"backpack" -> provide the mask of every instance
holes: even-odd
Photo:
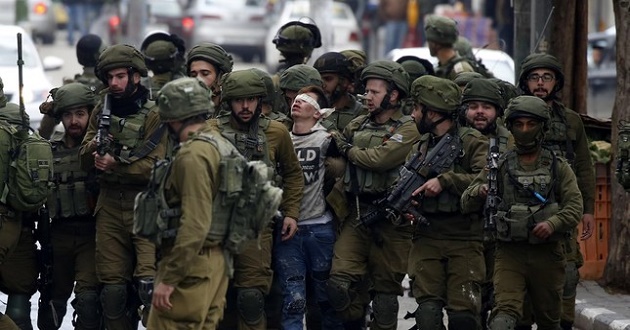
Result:
[[[630,192],[630,122],[625,121],[621,121],[618,126],[619,128],[618,133],[617,156],[617,163],[615,173],[616,178],[619,183],[626,191]]]
[[[243,244],[247,241],[257,238],[263,230],[269,226],[271,221],[277,214],[282,197],[282,189],[272,186],[273,170],[261,161],[247,161],[232,144],[216,134],[201,133],[193,137],[188,141],[202,141],[213,144],[221,154],[219,173],[221,180],[218,193],[213,199],[213,221],[206,240],[222,242],[225,249],[233,254],[240,254]],[[177,233],[177,223],[182,211],[178,208],[169,208],[166,202],[163,188],[173,163],[165,159],[154,164],[148,188],[136,196],[134,210],[134,234],[145,237],[160,245],[165,238],[174,238]]]
[[[10,152],[10,163],[0,201],[8,205],[17,211],[33,212],[37,210],[44,204],[49,193],[49,188],[52,182],[53,172],[53,157],[51,143],[47,140],[43,138],[36,132],[29,134],[23,131],[19,131],[16,127],[5,122],[1,122],[0,127],[11,135]]]
[[[486,78],[496,78],[486,67],[479,59],[472,59],[462,56],[459,57],[459,58],[452,62],[448,64],[444,71],[447,74],[451,73],[453,69],[456,64],[464,61],[471,65],[474,71],[480,74]]]

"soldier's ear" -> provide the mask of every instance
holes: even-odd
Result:
[[[395,99],[398,102],[402,101],[399,98],[400,94],[398,90],[395,89],[394,88],[390,94],[390,103],[393,103]]]

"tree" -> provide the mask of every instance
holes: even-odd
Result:
[[[609,253],[602,281],[603,285],[628,292],[630,292],[630,249],[630,199],[623,189],[615,180],[611,180],[612,188],[612,213],[610,229]],[[616,98],[612,116],[612,150],[616,150],[618,129],[616,124],[623,120],[630,120],[630,111],[626,110],[630,108],[630,97],[627,92],[630,85],[630,76],[628,72],[630,64],[630,45],[627,41],[630,36],[630,0],[613,0],[616,30],[616,49],[617,83]]]

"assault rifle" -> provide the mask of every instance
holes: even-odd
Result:
[[[109,103],[109,95],[105,94],[103,102],[103,107],[100,116],[97,130],[96,139],[96,150],[98,155],[103,156],[110,150],[110,146],[111,142],[109,136],[110,127],[111,123],[111,109]]]
[[[414,218],[414,222],[424,225],[429,225],[428,221],[417,209],[412,203],[413,199],[418,199],[417,195],[412,197],[412,193],[430,179],[449,169],[460,153],[460,143],[458,138],[454,138],[451,134],[447,133],[440,140],[437,144],[424,158],[419,151],[400,169],[400,176],[397,183],[385,198],[380,199],[374,202],[377,209],[361,217],[357,226],[361,225],[368,227],[384,217],[396,224],[401,224],[404,219],[401,218],[403,214],[411,214]]]
[[[499,151],[499,147],[497,143],[497,138],[490,138],[489,143],[489,149],[487,157],[487,162],[488,172],[487,176],[488,182],[488,191],[483,213],[484,211],[484,230],[490,231],[495,230],[497,214],[497,207],[500,202],[500,197],[498,197],[498,185],[497,181],[498,171],[498,163],[500,154]]]
[[[36,234],[37,239],[40,245],[39,257],[38,258],[39,269],[38,290],[40,292],[39,303],[38,301],[39,308],[51,308],[50,306],[46,306],[51,303],[51,291],[53,283],[53,255],[50,231],[50,220],[48,208],[42,207],[39,211],[39,218],[37,223]],[[54,322],[58,325],[60,321],[55,318]],[[57,316],[54,312],[52,316]]]

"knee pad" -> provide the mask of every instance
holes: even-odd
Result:
[[[326,289],[330,303],[334,310],[339,311],[343,311],[347,309],[350,305],[351,301],[350,293],[349,289],[350,289],[351,282],[337,279],[335,278],[329,278],[326,284]]]
[[[398,315],[399,303],[398,305],[397,295],[392,294],[376,293],[373,300],[372,305],[373,312],[374,316],[374,322],[381,328],[392,328],[396,326]]]
[[[577,286],[579,282],[579,272],[575,262],[567,262],[565,270],[565,278],[562,298],[567,299],[576,296],[576,292]]]
[[[145,277],[147,278],[142,278],[137,281],[137,285],[138,295],[141,302],[145,307],[151,307],[152,296],[154,285],[154,279],[150,277]]]
[[[30,313],[31,309],[30,296],[25,294],[9,294],[6,307],[5,314],[10,317],[13,321],[19,328],[24,330],[29,329],[33,329],[31,322]]]
[[[98,329],[100,322],[100,314],[99,298],[97,292],[91,290],[77,293],[75,298],[71,303],[74,309],[74,313],[73,322],[76,327],[83,329]]]
[[[53,300],[46,304],[40,304],[38,310],[37,324],[39,329],[43,330],[54,329],[59,329],[67,310],[66,301],[57,300]]]
[[[104,285],[100,295],[101,304],[102,306],[103,314],[106,318],[114,320],[123,317],[125,313],[127,305],[127,284],[107,284]]]
[[[494,317],[490,320],[489,327],[492,330],[514,330],[516,326],[516,319],[513,317],[503,313],[499,313]]]
[[[436,301],[427,301],[420,304],[416,310],[415,315],[416,324],[419,329],[443,329],[443,321],[442,304]]]
[[[461,311],[459,312],[452,312],[448,313],[448,330],[471,329],[478,329],[478,320],[471,312]]]
[[[256,325],[264,318],[264,296],[260,289],[253,288],[237,288],[237,309],[240,316],[247,325]]]

